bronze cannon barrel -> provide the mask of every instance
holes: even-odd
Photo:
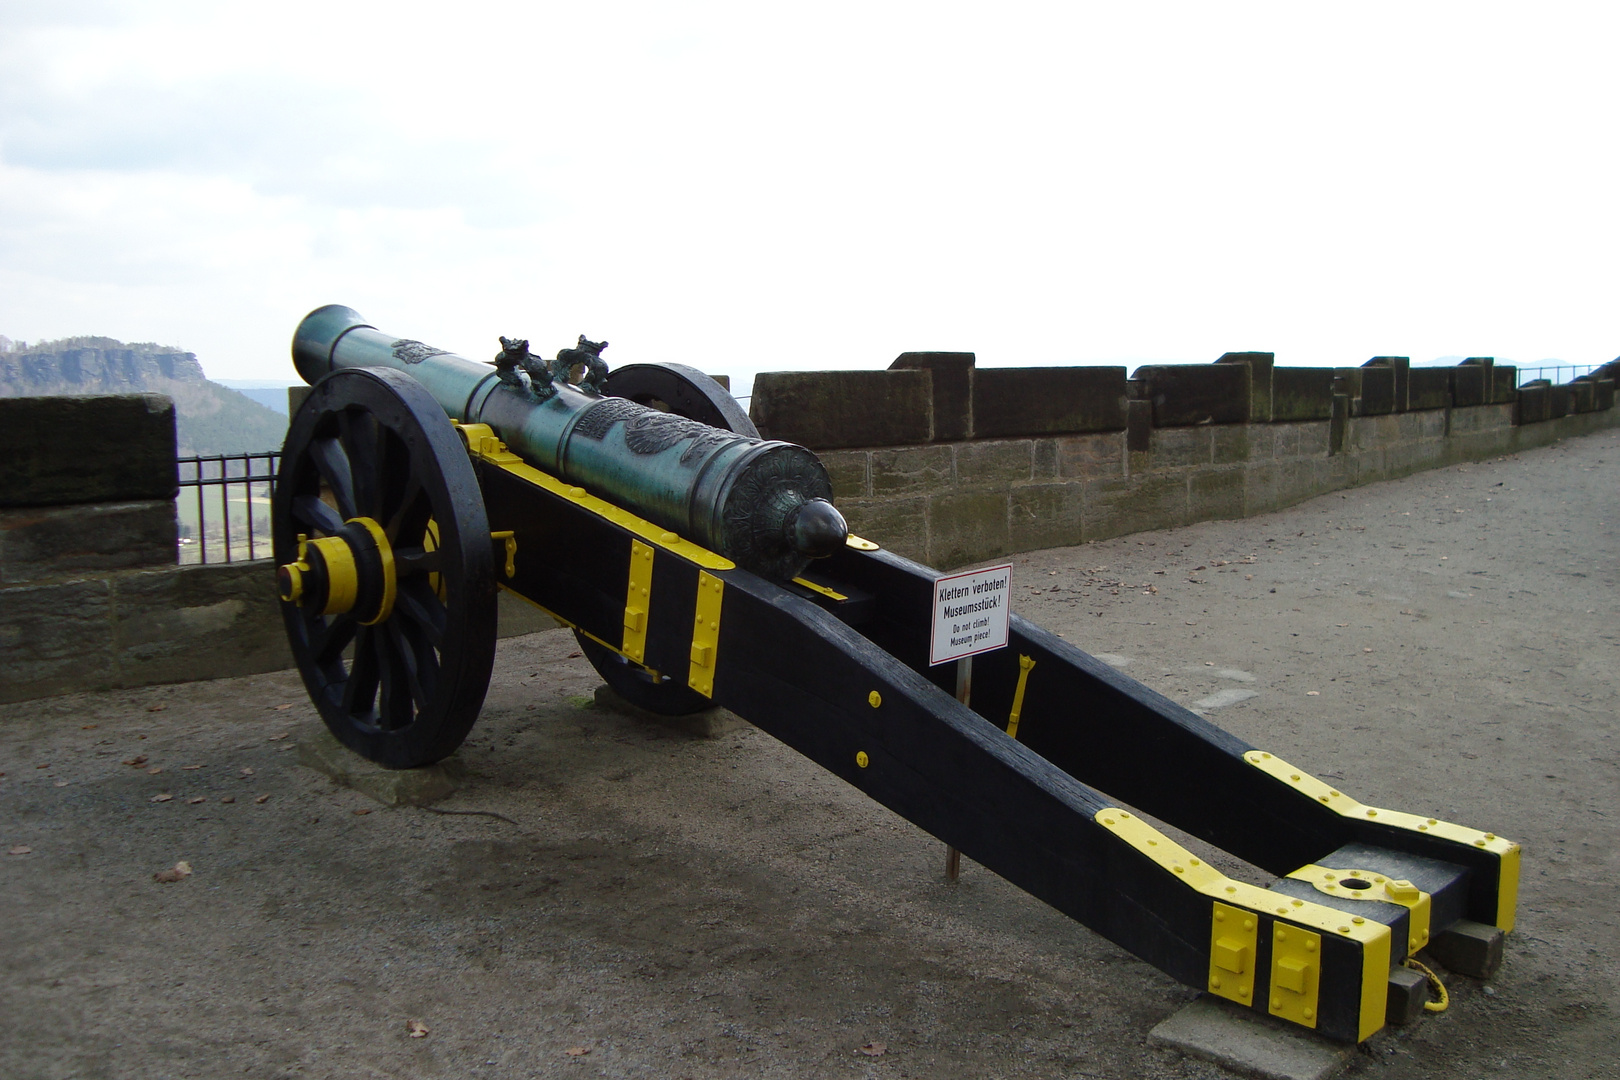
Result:
[[[375,329],[351,308],[331,304],[309,313],[296,330],[291,353],[300,375],[311,384],[339,368],[385,367],[407,372],[423,385],[452,419],[489,425],[512,451],[536,467],[586,489],[765,576],[784,580],[800,574],[811,559],[835,553],[848,537],[847,525],[830,501],[833,492],[825,469],[813,452],[795,444],[740,435],[559,380],[546,386],[531,385],[529,378]]]

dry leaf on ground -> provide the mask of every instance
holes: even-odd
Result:
[[[284,704],[281,704],[274,707],[274,711],[284,711],[292,708],[293,707],[292,703],[288,703]]]
[[[367,815],[372,812],[369,808],[353,809],[352,814],[356,816],[362,816]]]
[[[153,712],[163,711],[167,707],[166,703],[159,703],[154,705],[148,706],[146,711]]]
[[[581,1056],[588,1055],[591,1051],[590,1047],[580,1046],[576,1046],[566,1049],[565,1054],[572,1056]]]
[[[174,883],[182,880],[192,874],[192,869],[188,861],[181,860],[172,868],[154,873],[154,880],[161,883]]]
[[[416,1019],[412,1019],[407,1022],[407,1027],[410,1038],[423,1038],[427,1036],[430,1031],[423,1021]]]
[[[289,733],[287,732],[280,732],[282,733],[275,734],[268,737],[270,741],[282,740],[287,738]]]
[[[245,767],[240,770],[240,775],[244,777],[254,775],[254,770],[250,767]]]
[[[146,763],[149,758],[145,755],[140,755],[133,758],[124,760],[123,764],[137,767]]]
[[[167,802],[172,800],[173,796],[169,793],[162,793],[152,797],[150,801],[157,803]]]
[[[221,798],[221,802],[226,804],[230,804],[235,802],[235,797],[228,795]]]
[[[154,775],[162,773],[165,769],[161,766],[155,766],[147,770],[148,775]]]
[[[858,1048],[857,1052],[864,1055],[873,1057],[885,1055],[887,1049],[886,1044],[879,1042],[871,1042]]]
[[[269,794],[263,794],[254,799],[255,804],[262,804],[268,801],[270,797]]]
[[[9,849],[9,854],[14,855],[24,855],[32,853],[32,848],[27,845],[16,845]]]
[[[206,798],[198,796],[187,800],[187,803],[193,805],[204,803]]]
[[[203,768],[204,766],[200,764],[194,764],[182,766],[182,771],[194,771]]]
[[[54,782],[54,786],[59,788],[68,786],[69,781],[65,780],[58,780]]]

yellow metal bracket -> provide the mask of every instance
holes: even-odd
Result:
[[[689,686],[708,698],[713,696],[717,651],[724,585],[721,579],[706,572],[699,572],[693,635],[690,653]]]
[[[1010,712],[1008,725],[1006,730],[1009,737],[1016,739],[1018,726],[1029,673],[1036,663],[1034,659],[1026,655],[1019,655],[1020,672]]]
[[[654,556],[654,548],[639,540],[631,542],[622,649],[622,654],[640,664],[644,659],[650,607],[650,593]]]
[[[1353,869],[1340,870],[1314,864],[1308,864],[1288,874],[1290,878],[1306,882],[1325,895],[1341,900],[1364,901],[1379,901],[1406,907],[1409,911],[1409,929],[1408,954],[1417,952],[1429,943],[1431,925],[1432,897],[1406,879],[1397,879],[1372,871]]]
[[[491,540],[503,542],[505,558],[504,567],[504,575],[508,580],[515,576],[515,557],[518,547],[514,532],[509,530],[491,532]]]
[[[1361,947],[1361,996],[1358,1015],[1358,1041],[1369,1037],[1384,1025],[1391,954],[1389,928],[1381,923],[1326,906],[1294,898],[1227,877],[1136,815],[1116,808],[1105,808],[1095,815],[1096,822],[1138,851],[1189,888],[1223,905],[1272,919],[1275,927],[1316,935],[1319,950],[1321,937],[1329,935],[1356,941]],[[1277,1013],[1313,1028],[1316,1003],[1306,1005],[1297,997],[1284,999],[1293,1013]],[[1305,972],[1289,967],[1281,977],[1293,981],[1297,975],[1303,988]],[[1312,1009],[1313,1019],[1308,1021],[1302,1016],[1304,1007]],[[1272,977],[1277,977],[1275,950]],[[1303,944],[1304,937],[1289,939]],[[1212,930],[1212,941],[1220,937]],[[1257,985],[1253,993],[1263,992]]]
[[[1258,919],[1254,913],[1216,901],[1213,905],[1211,929],[1211,956],[1208,983],[1209,992],[1246,1006],[1252,1005],[1258,937]]]
[[[793,583],[817,593],[837,602],[845,602],[849,597],[829,587],[815,582],[803,577],[796,577],[792,579]]]
[[[1303,928],[1275,923],[1272,934],[1269,1013],[1309,1028],[1316,1028],[1319,1003],[1319,985],[1321,970],[1321,934]]]
[[[1512,930],[1515,919],[1521,852],[1520,845],[1490,832],[1484,832],[1436,819],[1366,805],[1269,753],[1261,751],[1250,751],[1244,754],[1245,761],[1347,818],[1365,819],[1479,848],[1495,854],[1499,860],[1499,876],[1495,925],[1505,932]]]
[[[846,545],[853,549],[863,551],[876,551],[881,549],[878,544],[855,535],[852,533],[847,536]]]

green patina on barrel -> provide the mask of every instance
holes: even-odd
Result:
[[[331,304],[309,313],[296,330],[291,353],[301,377],[312,384],[339,368],[386,367],[406,372],[422,384],[452,419],[489,425],[512,451],[536,467],[589,490],[766,576],[784,580],[801,574],[811,559],[835,552],[847,537],[847,526],[830,501],[833,489],[825,469],[812,451],[790,443],[750,438],[562,382],[544,396],[491,367],[415,341],[381,333],[351,308]]]

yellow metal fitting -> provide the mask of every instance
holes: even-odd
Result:
[[[863,769],[868,767],[870,763],[869,755],[864,751],[858,751],[855,756],[856,763],[858,767]]]
[[[869,694],[867,699],[870,706],[875,709],[880,707],[882,703],[882,696],[877,690],[873,690]]]

